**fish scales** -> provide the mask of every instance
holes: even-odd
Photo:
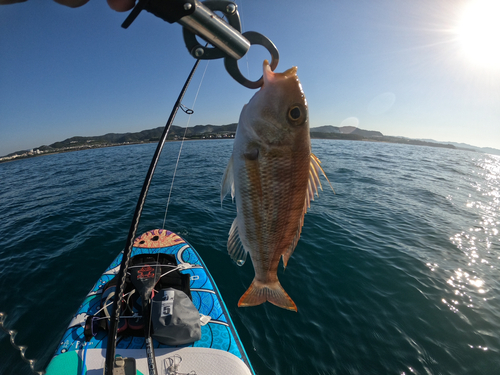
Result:
[[[221,194],[221,200],[229,191],[236,200],[237,215],[232,225],[228,241],[228,252],[238,265],[242,265],[249,253],[255,270],[255,277],[251,285],[239,301],[238,306],[254,306],[268,301],[282,308],[297,311],[296,305],[284,290],[278,280],[277,270],[281,257],[285,267],[299,239],[303,223],[304,215],[320,185],[318,175],[319,171],[324,174],[319,161],[311,152],[307,107],[307,103],[294,67],[283,73],[272,72],[267,61],[264,61],[264,85],[242,110],[236,134],[232,155],[223,178]]]
[[[256,272],[263,270],[267,271],[271,266],[273,261],[278,262],[280,257],[290,246],[302,216],[304,201],[303,194],[295,194],[306,190],[308,175],[299,172],[308,166],[297,168],[288,161],[294,157],[293,150],[288,150],[288,154],[284,154],[282,158],[270,157],[263,155],[262,160],[268,161],[252,168],[242,168],[240,192],[244,220],[246,224],[246,235],[250,248],[256,248],[259,256],[251,257],[257,261],[261,261],[261,265]],[[269,248],[276,250],[270,254]],[[301,161],[298,154],[294,156]],[[243,175],[248,172],[247,176]]]

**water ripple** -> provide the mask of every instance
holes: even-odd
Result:
[[[220,204],[220,181],[231,152],[232,141],[185,142],[169,204],[166,226],[185,237],[202,255],[222,293],[257,374],[493,374],[500,366],[500,302],[499,259],[500,158],[490,155],[444,149],[362,142],[313,140],[313,147],[337,193],[325,189],[313,203],[305,218],[303,234],[285,272],[280,267],[279,280],[298,306],[297,315],[270,305],[238,309],[235,304],[254,278],[250,261],[241,268],[232,263],[225,250],[228,232],[237,211],[229,199]],[[0,306],[9,316],[8,324],[19,331],[19,341],[29,346],[29,357],[39,358],[41,366],[48,362],[64,329],[89,288],[114,257],[122,249],[154,145],[137,145],[54,155],[0,164],[2,210],[0,214],[0,263],[1,283]],[[180,142],[167,143],[148,196],[139,231],[161,226]],[[5,337],[0,337],[0,374],[29,374],[29,369],[14,355]]]

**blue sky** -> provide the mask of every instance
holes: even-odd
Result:
[[[484,32],[473,36],[468,48],[465,43],[462,16],[474,12],[467,8],[481,0],[349,0],[286,1],[282,0],[237,0],[245,31],[258,31],[271,39],[280,51],[279,72],[296,65],[309,104],[311,127],[326,125],[354,125],[363,129],[378,130],[386,135],[426,138],[500,148],[500,33],[492,29],[481,30],[488,20],[479,16],[472,28]],[[176,98],[194,62],[183,43],[181,27],[177,24],[171,25],[144,11],[126,31],[119,26],[128,14],[110,11],[104,1],[92,0],[81,8],[71,9],[46,0],[30,0],[24,3],[0,6],[0,155],[55,142],[76,135],[96,135],[138,131],[164,125]],[[237,121],[242,107],[255,92],[240,85],[225,72],[222,59],[202,63],[183,103],[192,108],[196,92],[200,89],[190,124],[225,124]],[[269,57],[262,47],[254,46],[240,62],[241,71],[255,80],[261,75],[262,60]],[[179,113],[174,124],[185,126],[188,120],[185,114]],[[498,13],[498,9],[486,9],[485,15]],[[484,51],[471,49],[470,45],[482,47]]]

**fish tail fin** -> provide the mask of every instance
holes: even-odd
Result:
[[[264,284],[254,279],[250,286],[240,299],[238,303],[238,307],[256,306],[268,301],[277,306],[285,309],[298,312],[295,304],[282,287],[278,280],[276,282],[269,284]]]

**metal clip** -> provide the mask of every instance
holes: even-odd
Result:
[[[274,71],[278,65],[279,59],[279,53],[273,42],[262,34],[256,32],[250,31],[240,34],[241,30],[241,24],[239,14],[237,10],[237,5],[230,1],[218,0],[203,1],[203,5],[212,11],[219,11],[223,13],[227,20],[229,25],[228,30],[232,28],[238,32],[239,40],[243,40],[248,42],[248,46],[243,43],[237,44],[233,41],[233,51],[229,53],[220,49],[220,45],[223,41],[227,45],[229,40],[234,39],[228,31],[220,31],[220,24],[213,28],[215,30],[219,29],[218,33],[211,37],[219,42],[218,48],[210,48],[204,47],[197,42],[195,33],[190,30],[194,28],[192,22],[193,16],[181,18],[178,22],[187,26],[183,28],[183,34],[185,43],[192,56],[198,59],[213,59],[224,58],[225,67],[230,76],[244,86],[251,89],[257,89],[263,85],[263,77],[256,81],[251,81],[244,77],[239,69],[237,61],[247,53],[251,45],[260,45],[266,48],[271,55],[270,69]],[[220,23],[227,25],[223,20],[217,17]],[[239,47],[238,52],[234,51],[235,46]],[[199,25],[196,25],[198,30],[200,29]]]
[[[271,53],[271,70],[275,70],[279,61],[279,54],[275,45],[266,37],[259,33],[250,31],[241,34],[241,24],[236,4],[226,0],[209,0],[202,3],[198,0],[140,0],[136,6],[121,26],[128,27],[143,9],[170,23],[176,22],[182,25],[185,43],[191,55],[197,59],[213,59],[224,58],[226,70],[237,82],[248,88],[254,89],[263,86],[263,77],[256,81],[251,81],[244,77],[239,69],[237,61],[247,53],[251,45],[257,44],[266,48]],[[196,35],[202,38],[215,47],[202,46],[198,43]],[[214,11],[222,12],[227,21],[217,15]]]
[[[266,48],[271,55],[272,59],[270,65],[271,70],[274,71],[279,63],[279,53],[273,42],[263,35],[259,33],[250,31],[241,34],[250,41],[251,45],[260,45]],[[263,75],[258,81],[251,81],[243,76],[239,69],[237,60],[230,57],[225,57],[224,62],[227,72],[238,82],[244,86],[251,89],[256,89],[262,86],[264,82],[263,79]]]
[[[198,59],[217,59],[229,56],[238,59],[245,55],[250,47],[250,42],[241,35],[241,24],[239,14],[237,10],[237,5],[233,2],[221,0],[210,0],[199,4],[195,13],[189,16],[179,19],[177,22],[183,26],[183,35],[186,46],[192,56]],[[201,46],[196,39],[196,34],[214,46],[214,48],[209,48]],[[220,11],[226,18],[227,22],[215,14],[214,11]]]

